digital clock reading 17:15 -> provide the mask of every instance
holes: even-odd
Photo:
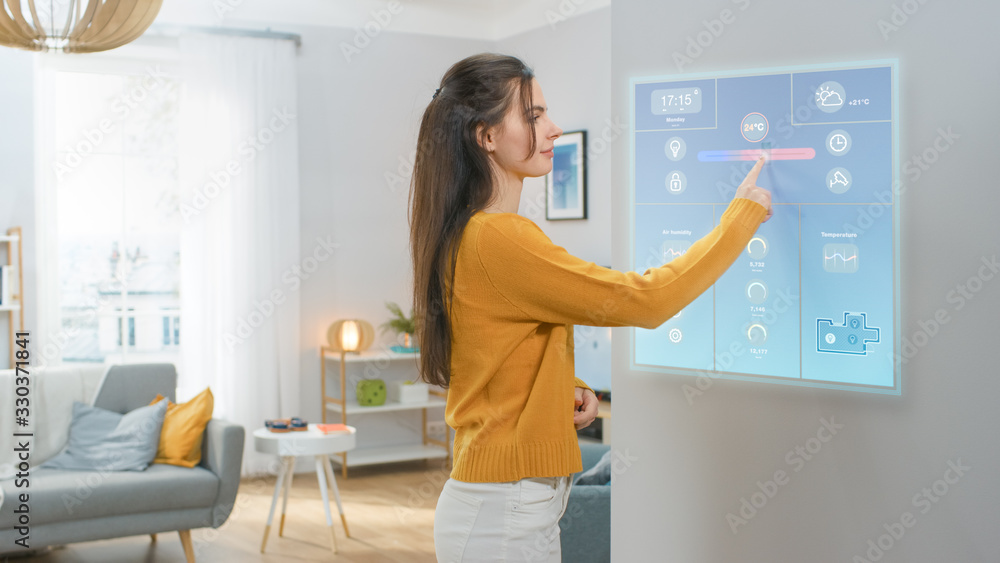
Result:
[[[651,95],[651,112],[656,115],[697,113],[701,111],[702,105],[702,89],[697,87],[686,88],[664,89],[654,90]]]

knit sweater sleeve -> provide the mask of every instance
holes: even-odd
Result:
[[[484,272],[497,292],[527,320],[552,323],[600,326],[633,326],[655,328],[672,317],[715,283],[741,253],[766,215],[765,207],[749,199],[737,198],[732,201],[720,219],[720,223],[707,235],[693,244],[685,254],[662,266],[648,269],[644,274],[611,270],[570,255],[565,249],[556,245],[531,221],[515,214],[495,214],[484,222],[479,234],[476,250]]]

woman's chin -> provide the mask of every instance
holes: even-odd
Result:
[[[548,161],[533,169],[526,176],[533,177],[542,177],[548,174],[553,170],[553,166],[551,161]]]

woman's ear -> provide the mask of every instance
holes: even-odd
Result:
[[[476,129],[476,135],[479,145],[488,152],[491,153],[495,151],[495,132],[493,128],[486,129],[485,124],[480,123]]]

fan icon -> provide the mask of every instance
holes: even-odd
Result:
[[[674,328],[669,331],[668,336],[669,340],[673,343],[679,343],[682,339],[683,336],[681,330],[677,328]]]

